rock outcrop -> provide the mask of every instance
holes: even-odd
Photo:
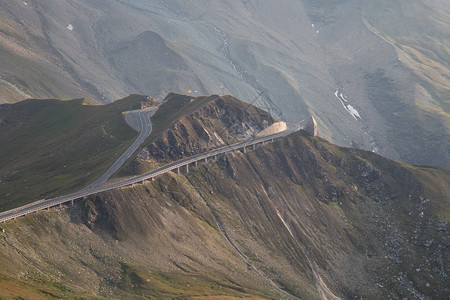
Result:
[[[216,96],[215,99],[188,115],[182,117],[177,121],[155,141],[145,148],[140,154],[139,159],[154,160],[160,162],[167,162],[179,159],[233,143],[253,137],[279,120],[268,113],[262,110],[241,101],[231,96]],[[184,96],[190,98],[190,101],[196,101],[194,97]]]

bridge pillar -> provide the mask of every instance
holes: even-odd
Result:
[[[205,157],[204,160],[205,163],[207,163],[207,157]]]
[[[180,168],[178,167],[177,166],[176,173],[177,174],[179,175],[180,173]]]
[[[186,173],[190,172],[189,171],[189,164],[186,164]]]
[[[74,204],[74,200],[71,200],[71,206],[75,205]]]
[[[198,165],[198,161],[195,161],[194,163],[196,168]]]
[[[243,149],[243,153],[246,154],[246,146],[244,146]]]

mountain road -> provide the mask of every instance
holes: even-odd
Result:
[[[157,110],[157,107],[154,107],[146,109],[140,110],[127,112],[126,118],[125,118],[128,124],[140,133],[137,139],[133,143],[111,166],[103,175],[94,182],[82,190],[87,190],[101,185],[107,181],[125,162],[138,148],[152,132],[152,125],[150,120],[150,116]]]
[[[171,171],[175,171],[179,172],[181,167],[186,167],[187,170],[190,164],[205,161],[211,157],[215,158],[219,155],[240,150],[244,150],[248,147],[253,147],[253,149],[259,144],[263,144],[285,136],[299,130],[300,126],[293,124],[289,124],[285,131],[265,136],[259,137],[238,143],[221,147],[207,152],[182,159],[169,164],[152,171],[116,182],[105,185],[99,186],[100,179],[95,182],[97,186],[84,189],[78,192],[50,199],[43,199],[14,209],[0,213],[0,223],[35,212],[92,195],[98,193],[143,182],[147,180],[153,180],[153,178]],[[125,161],[134,151],[130,152],[126,151],[123,156]],[[110,172],[106,172],[102,178],[105,179]],[[143,119],[146,119],[147,114],[143,113]],[[148,132],[146,129],[142,131]],[[147,127],[150,127],[147,122]]]

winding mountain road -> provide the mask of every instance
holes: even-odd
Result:
[[[254,148],[259,144],[263,144],[285,136],[300,129],[299,125],[289,124],[285,131],[265,136],[259,137],[253,139],[219,148],[200,154],[179,160],[147,173],[126,179],[113,183],[101,186],[92,187],[88,189],[86,188],[78,192],[50,199],[44,199],[4,212],[0,213],[0,223],[35,212],[59,205],[102,192],[143,182],[149,180],[153,180],[153,178],[171,171],[175,171],[180,172],[180,168],[185,167],[187,172],[189,169],[189,164],[197,164],[202,161],[206,162],[211,157],[215,158],[219,155],[231,152],[242,150],[244,153],[249,146]],[[130,157],[125,155],[124,157]]]

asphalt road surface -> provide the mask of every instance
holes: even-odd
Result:
[[[101,177],[91,184],[83,189],[82,191],[90,189],[101,185],[107,181],[125,162],[137,149],[145,140],[151,133],[152,129],[152,125],[150,119],[150,115],[158,108],[152,107],[152,108],[136,111],[128,112],[126,117],[127,121],[133,123],[133,128],[137,130],[140,134],[130,147],[116,160],[113,164]]]

